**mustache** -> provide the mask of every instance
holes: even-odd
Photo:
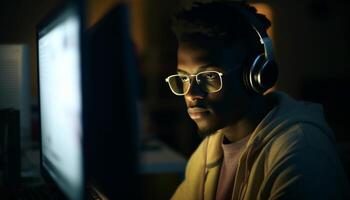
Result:
[[[187,106],[187,109],[189,113],[200,112],[204,112],[209,111],[211,107],[207,104],[204,102],[195,102],[197,103],[192,103]]]
[[[208,109],[210,106],[206,103],[202,101],[198,102],[189,103],[187,107],[190,108],[199,108]]]

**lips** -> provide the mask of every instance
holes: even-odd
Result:
[[[209,112],[210,111],[206,108],[200,107],[191,107],[189,108],[188,109],[188,113],[191,119],[195,120],[200,119],[206,116]]]

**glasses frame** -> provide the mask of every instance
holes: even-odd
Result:
[[[196,74],[183,74],[183,75],[188,77],[190,81],[190,84],[187,90],[182,94],[183,93],[178,93],[174,91],[170,84],[169,79],[172,77],[179,76],[179,74],[176,74],[168,76],[165,80],[168,84],[171,90],[174,94],[178,96],[182,96],[186,95],[189,91],[192,85],[193,81],[192,82],[193,78],[191,77],[195,77],[196,82],[198,86],[199,86],[200,82],[199,78],[198,80],[198,75],[205,73],[213,72],[218,74],[220,79],[220,85],[219,89],[216,90],[211,92],[204,91],[199,87],[200,89],[204,92],[209,93],[213,93],[217,92],[221,90],[223,85],[222,76],[225,75],[221,72],[216,71],[212,70],[207,70],[209,71],[202,71]]]

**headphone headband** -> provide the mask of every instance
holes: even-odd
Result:
[[[247,69],[243,75],[243,79],[244,83],[249,90],[259,94],[262,94],[270,88],[276,83],[278,76],[278,68],[276,63],[274,59],[274,54],[272,46],[272,42],[267,33],[264,26],[257,17],[257,16],[252,13],[246,9],[238,6],[235,6],[236,9],[250,24],[259,37],[260,42],[264,48],[264,54],[257,55],[253,61],[253,62],[249,69]]]
[[[274,60],[274,54],[272,46],[272,42],[264,28],[262,24],[255,15],[243,8],[241,8],[238,6],[234,7],[239,11],[239,13],[243,15],[248,21],[252,27],[259,37],[260,42],[264,47],[264,54],[266,59],[270,60]]]

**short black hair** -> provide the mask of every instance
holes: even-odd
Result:
[[[209,42],[216,45],[226,46],[231,45],[238,41],[249,41],[249,45],[260,52],[263,51],[262,46],[259,41],[259,37],[247,18],[242,13],[239,9],[245,9],[255,15],[265,32],[271,26],[271,22],[267,19],[265,15],[259,14],[255,8],[244,2],[240,1],[216,1],[207,3],[194,2],[189,9],[183,9],[174,14],[172,18],[172,29],[179,43],[184,42],[190,42],[190,43],[202,46],[203,40],[205,44]]]

